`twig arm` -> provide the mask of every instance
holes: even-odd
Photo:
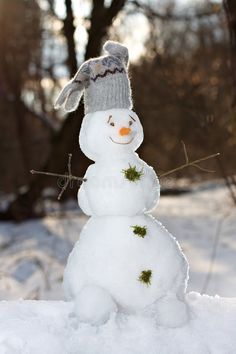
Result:
[[[39,171],[35,170],[31,170],[30,173],[33,174],[45,175],[54,177],[70,179],[71,180],[85,181],[88,180],[84,178],[71,175],[66,175],[48,172]]]
[[[212,158],[216,157],[220,155],[220,153],[216,153],[193,161],[187,162],[184,164],[180,166],[159,175],[159,177],[163,177],[171,174],[178,171],[190,166],[199,167],[202,169],[201,167],[197,165],[200,162],[205,161]],[[209,170],[208,172],[210,172]]]
[[[86,179],[81,177],[73,176],[71,170],[71,165],[72,153],[68,154],[68,162],[67,167],[68,165],[68,174],[60,174],[48,172],[39,171],[31,170],[31,174],[35,174],[44,175],[65,179],[65,183],[63,187],[61,187],[61,190],[58,196],[58,200],[60,200],[63,194],[67,188],[70,184],[71,181],[82,181],[84,182],[88,180]]]

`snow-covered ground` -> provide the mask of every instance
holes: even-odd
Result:
[[[228,190],[223,186],[208,183],[197,187],[195,192],[178,197],[168,197],[162,198],[159,206],[155,211],[155,215],[179,241],[188,260],[190,265],[190,277],[188,291],[196,291],[213,295],[217,294],[221,296],[232,297],[236,297],[236,212],[236,208],[231,199]]]
[[[236,209],[233,205],[226,188],[222,185],[206,184],[196,187],[195,192],[175,197],[162,197],[159,205],[153,213],[179,241],[190,264],[190,277],[188,291],[194,291],[203,292],[212,295],[216,294],[227,297],[236,297]],[[0,223],[0,299],[15,300],[20,298],[29,299],[63,299],[61,283],[64,268],[68,255],[79,236],[80,231],[87,219],[74,204],[69,212],[53,213],[41,220],[29,221],[21,224],[7,223]]]
[[[191,318],[188,324],[179,328],[172,328],[157,327],[153,318],[142,315],[136,315],[114,314],[107,323],[99,327],[92,326],[84,323],[78,323],[71,313],[73,308],[70,303],[62,302],[42,301],[0,302],[0,354],[7,354],[139,354],[236,354],[236,339],[235,335],[236,321],[236,299],[211,298],[206,296],[202,297],[195,293],[190,293],[187,298],[191,313]]]
[[[136,315],[114,314],[107,323],[99,327],[77,322],[73,314],[72,304],[61,301],[0,301],[0,354],[145,354],[236,354],[236,339],[235,335],[236,321],[236,209],[232,204],[226,188],[221,185],[208,184],[197,187],[193,193],[175,197],[162,197],[159,205],[153,213],[176,237],[182,246],[190,264],[190,278],[187,299],[190,311],[190,322],[181,328],[171,329],[157,326],[153,317],[142,314]],[[0,300],[35,299],[47,299],[54,300],[63,299],[61,284],[63,271],[68,255],[79,236],[80,231],[87,219],[74,206],[70,211],[53,213],[41,220],[31,221],[20,224],[0,223]],[[190,291],[204,292],[211,295],[219,294],[221,298],[217,297],[201,296]],[[233,297],[227,299],[222,297]]]

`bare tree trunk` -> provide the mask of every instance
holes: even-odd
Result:
[[[231,47],[231,59],[232,73],[234,88],[233,98],[232,105],[234,107],[236,107],[236,1],[234,0],[224,0],[224,6],[227,18]]]
[[[66,12],[66,17],[64,21],[64,34],[66,39],[68,52],[68,58],[67,63],[68,61],[68,67],[70,72],[70,76],[73,76],[77,70],[76,48],[76,45],[74,39],[74,34],[76,29],[74,25],[74,20],[75,20],[72,7],[72,3],[71,0],[65,0]]]
[[[232,105],[234,108],[236,105],[236,4],[235,0],[224,0],[224,6],[227,18],[229,32],[230,40],[231,58],[232,74],[234,87],[234,91]]]
[[[102,43],[102,41],[107,34],[110,27],[114,19],[120,11],[121,11],[125,4],[126,0],[113,0],[109,8],[105,8],[104,0],[93,0],[93,8],[91,14],[91,26],[88,32],[89,36],[88,42],[86,48],[85,59],[95,56],[99,55]]]
[[[233,92],[232,105],[232,109],[234,113],[234,118],[236,121],[236,1],[234,0],[224,0],[223,3],[227,18],[229,34],[230,38],[231,60],[232,75],[233,83]],[[232,186],[236,187],[236,184],[234,178],[230,178],[225,171],[223,164],[221,165],[220,166],[220,170],[226,182],[226,184],[230,192],[230,194],[235,205],[236,205],[236,196],[235,191]]]

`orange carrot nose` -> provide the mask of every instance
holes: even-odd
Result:
[[[119,131],[119,134],[122,136],[126,136],[126,135],[130,134],[131,130],[131,129],[126,127],[122,127]]]

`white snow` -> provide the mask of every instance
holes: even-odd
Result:
[[[108,157],[119,156],[123,153],[126,153],[130,151],[135,151],[139,147],[143,140],[143,129],[139,119],[135,112],[127,109],[110,109],[106,111],[99,111],[87,114],[83,119],[79,136],[79,141],[81,149],[85,155],[94,161],[98,161],[100,159],[105,159]],[[128,135],[124,135],[118,134],[123,127],[132,127]]]
[[[72,303],[38,301],[0,302],[0,354],[7,354],[139,354],[234,354],[236,350],[236,338],[235,334],[236,322],[236,299],[215,298],[191,293],[186,297],[191,310],[191,318],[188,325],[173,329],[162,327],[157,327],[153,319],[144,315],[135,315],[114,314],[107,323],[99,327],[83,323],[78,323],[77,319],[72,315]]]
[[[113,157],[112,159],[104,161],[99,161],[94,164],[90,165],[86,172],[85,177],[87,181],[83,183],[78,193],[78,199],[81,209],[88,215],[104,216],[105,215],[130,215],[141,214],[155,207],[159,199],[160,186],[155,173],[153,169],[149,166],[135,154],[126,154],[117,158]],[[128,169],[135,167],[142,175],[139,181],[132,182],[125,177],[123,169]]]
[[[106,290],[120,307],[128,312],[132,312],[147,307],[168,293],[175,295],[182,299],[185,291],[188,273],[188,265],[175,240],[162,225],[149,215],[139,215],[135,216],[107,216],[91,217],[83,229],[79,239],[69,257],[64,276],[64,285],[66,296],[70,299],[76,298],[77,294],[88,285],[93,284]],[[147,229],[146,234],[144,238],[135,235],[131,225],[145,225]],[[143,270],[151,270],[150,286],[145,284],[138,279]]]
[[[107,321],[112,313],[117,312],[117,306],[111,296],[107,291],[100,287],[92,285],[88,285],[81,291],[75,301],[74,306],[74,312],[78,318],[80,322],[90,323],[96,325],[101,325]]]
[[[197,291],[213,295],[217,294],[221,296],[230,297],[236,296],[236,259],[235,255],[236,245],[236,208],[233,204],[228,191],[223,184],[213,183],[206,183],[197,187],[194,193],[183,195],[179,197],[162,197],[159,205],[156,209],[154,214],[178,240],[185,254],[190,265],[190,278],[188,288],[189,291]],[[215,247],[215,261],[211,261]],[[210,272],[209,282],[207,280]]]

